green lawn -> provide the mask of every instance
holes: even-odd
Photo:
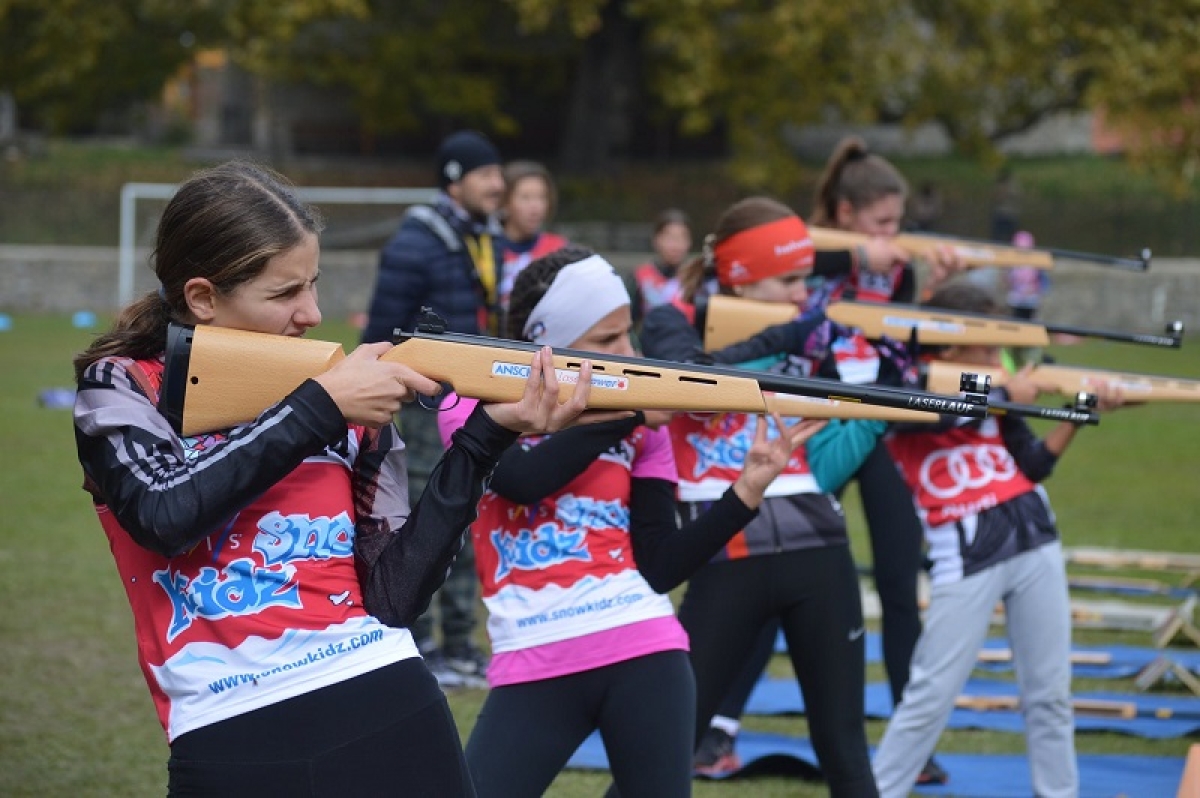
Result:
[[[0,528],[0,686],[0,796],[114,796],[163,794],[167,748],[136,661],[131,619],[105,540],[80,484],[68,411],[39,408],[38,391],[71,384],[70,356],[87,345],[91,333],[73,329],[67,316],[17,316],[10,331],[0,333],[0,360],[6,377],[0,389],[0,446],[8,461],[0,472],[0,498],[9,518]],[[1200,405],[1133,408],[1107,419],[1099,429],[1085,430],[1049,484],[1067,543],[1183,551],[1196,551],[1194,521],[1200,512],[1195,480],[1200,471]],[[1054,350],[1062,361],[1200,378],[1200,340],[1178,352],[1098,343]],[[1089,734],[1078,736],[1080,752],[1124,752],[1179,757],[1187,750],[1188,741],[1148,741],[1126,736]],[[752,789],[754,795],[823,795],[821,787],[778,778],[720,784],[697,783],[697,796],[736,795]],[[1023,738],[1002,733],[952,732],[944,736],[939,751],[1020,752]],[[555,782],[552,795],[593,796],[608,784],[604,774],[566,773]],[[484,695],[477,690],[450,697],[464,737],[468,733]],[[747,726],[792,734],[805,734],[803,718],[750,718]],[[847,508],[854,525],[855,551],[863,562],[868,555],[856,501],[851,495]],[[1089,633],[1079,640],[1149,645],[1148,635]],[[1133,690],[1129,681],[1080,683],[1080,690]],[[351,329],[330,324],[321,337],[354,340]],[[882,723],[868,724],[872,743],[882,734]],[[771,667],[784,674],[787,666],[778,661]],[[877,666],[872,666],[871,679],[882,678]]]

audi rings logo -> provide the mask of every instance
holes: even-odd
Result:
[[[922,488],[937,499],[952,499],[967,491],[981,488],[995,481],[1009,481],[1016,475],[1017,470],[1015,462],[1008,451],[1003,446],[986,444],[974,446],[963,446],[931,453],[922,463],[919,476]]]

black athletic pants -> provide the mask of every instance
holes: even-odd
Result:
[[[697,696],[695,742],[699,742],[717,708],[737,678],[764,626],[777,619],[787,640],[789,652],[805,702],[811,739],[832,796],[876,796],[864,724],[864,629],[857,575],[847,545],[784,552],[709,564],[692,576],[678,614],[690,637]]]
[[[543,795],[581,743],[596,729],[600,732],[617,789],[623,798],[685,798],[690,795],[695,697],[693,676],[686,652],[676,650],[658,653],[562,677],[493,688],[486,699],[466,747],[468,765],[480,798],[533,798]]]
[[[185,733],[172,742],[169,764],[169,796],[255,797],[264,796],[448,796],[474,796],[455,722],[438,684],[420,658],[412,658],[336,684]]]

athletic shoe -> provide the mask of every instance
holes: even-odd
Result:
[[[937,763],[935,759],[931,756],[919,774],[916,783],[920,785],[945,785],[949,779],[949,774]]]
[[[421,653],[428,668],[435,678],[443,691],[457,690],[468,686],[465,676],[451,667],[441,649],[436,648]]]
[[[694,756],[694,769],[696,773],[709,776],[725,775],[741,768],[741,761],[735,750],[735,738],[723,730],[715,727],[710,727],[704,735]]]
[[[486,653],[472,645],[468,644],[463,646],[445,647],[446,665],[463,679],[464,686],[474,688],[487,688],[486,671],[489,662],[489,658]]]

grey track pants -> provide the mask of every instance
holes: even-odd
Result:
[[[1022,554],[957,582],[933,586],[930,604],[912,662],[910,680],[873,759],[873,769],[881,797],[900,798],[909,794],[921,769],[933,751],[953,709],[955,700],[972,672],[997,602],[1004,603],[1008,634],[1020,691],[1033,793],[1042,798],[1065,798],[1078,795],[1078,775],[1075,755],[1070,666],[1071,627],[1068,591],[1060,544],[1055,542]]]

